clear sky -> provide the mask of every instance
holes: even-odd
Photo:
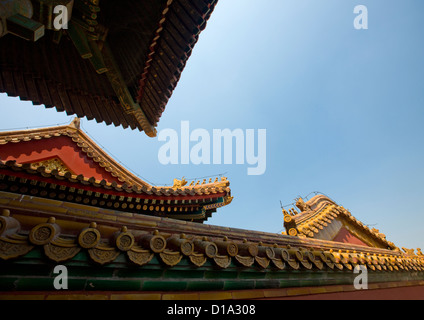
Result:
[[[158,152],[163,143],[139,133],[83,120],[82,128],[110,153],[138,175],[157,185],[172,184],[173,178],[197,178],[224,173],[230,179],[234,200],[230,206],[219,210],[209,222],[211,224],[277,233],[284,229],[279,200],[286,204],[292,203],[294,198],[316,191],[323,192],[350,210],[356,218],[386,234],[388,239],[400,247],[415,248],[424,246],[424,196],[424,36],[424,1],[418,0],[220,0],[190,59],[157,130],[169,129],[180,130],[181,120],[189,121],[192,129],[202,128],[212,133],[213,129],[267,129],[267,172],[261,176],[247,176],[247,165],[184,165],[164,166],[158,162]],[[0,94],[0,130],[51,125],[70,122],[72,117]],[[356,5],[366,5],[369,12],[369,30],[355,30],[353,23],[355,16],[353,10]]]

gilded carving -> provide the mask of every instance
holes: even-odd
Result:
[[[173,185],[173,189],[179,189],[187,185],[188,183],[184,178],[184,176],[182,180],[174,179]]]
[[[51,171],[57,170],[59,173],[64,174],[68,173],[68,172],[72,173],[70,169],[59,159],[57,158],[47,160],[31,164],[31,166],[32,166],[36,168],[43,167]]]
[[[229,196],[225,198],[224,203],[225,206],[230,205],[234,199],[234,197],[230,196]]]

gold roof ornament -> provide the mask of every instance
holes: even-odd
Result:
[[[374,227],[371,231],[380,237],[380,238],[385,239],[387,238],[385,234],[381,233],[380,230],[379,230],[375,228]]]
[[[73,127],[78,130],[81,128],[81,119],[77,117],[75,117],[69,126],[72,127]]]
[[[185,177],[183,177],[182,180],[174,179],[173,185],[173,189],[178,189],[183,187],[187,185],[188,183],[185,179]]]
[[[300,211],[303,212],[311,210],[311,207],[305,203],[305,201],[300,197],[299,197],[296,203],[296,207],[299,208]]]
[[[411,256],[415,256],[415,249],[409,249],[402,247],[402,249],[406,254]]]
[[[284,219],[284,227],[286,228],[287,232],[282,234],[293,236],[293,237],[298,235],[299,234],[296,223],[294,219],[294,215],[291,212],[292,212],[290,208],[290,215],[283,207],[282,213],[283,211]]]

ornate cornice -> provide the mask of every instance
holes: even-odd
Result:
[[[101,188],[105,190],[113,190],[119,192],[134,193],[134,195],[138,195],[143,194],[166,197],[175,196],[191,197],[202,196],[215,195],[223,193],[226,194],[230,194],[229,182],[224,178],[220,181],[214,183],[202,184],[186,187],[177,188],[169,187],[163,187],[143,186],[139,187],[126,184],[121,185],[114,182],[108,182],[104,180],[100,181],[93,178],[85,177],[81,175],[75,175],[69,172],[64,173],[56,169],[51,170],[44,166],[37,167],[36,164],[20,164],[15,161],[0,161],[0,169],[11,170],[15,173],[22,173],[34,176],[33,178],[39,177],[48,178],[55,180],[59,183],[66,181],[75,184],[80,184],[82,189],[86,186],[91,186],[97,188]],[[14,174],[10,173],[10,177]]]

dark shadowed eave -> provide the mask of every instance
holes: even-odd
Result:
[[[97,6],[91,5],[89,9],[85,8],[82,0],[75,0],[68,30],[57,31],[46,26],[46,34],[35,42],[26,40],[11,33],[0,36],[0,91],[50,108],[54,107],[59,111],[112,125],[144,131],[150,136],[156,136],[156,127],[175,88],[202,30],[206,27],[206,23],[216,6],[217,0],[147,0],[143,1],[125,0],[118,1],[101,0]],[[42,10],[34,5],[34,14],[31,19],[43,23],[45,19],[38,13]],[[86,14],[87,10],[96,10],[91,19],[87,19]]]

